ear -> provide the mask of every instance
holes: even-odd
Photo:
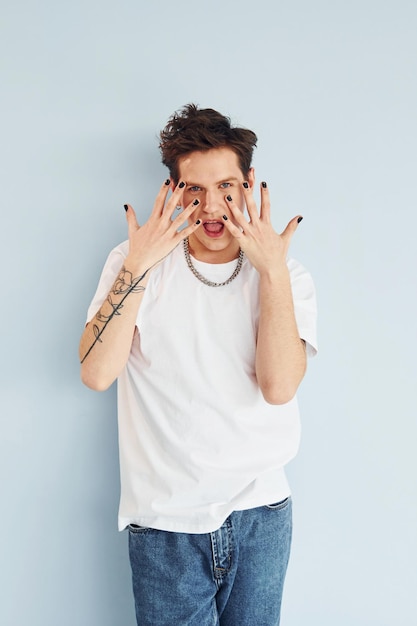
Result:
[[[255,171],[253,167],[251,167],[248,173],[247,180],[251,189],[254,187],[255,181]]]
[[[171,179],[170,188],[171,192],[175,192],[174,191],[176,187],[176,185],[173,179],[172,178],[172,177],[169,178]]]

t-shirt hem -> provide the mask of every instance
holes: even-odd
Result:
[[[187,520],[176,520],[161,518],[131,517],[133,518],[121,517],[118,518],[118,528],[120,532],[127,529],[129,525],[134,524],[142,527],[169,532],[174,532],[190,534],[204,534],[214,532],[220,528],[229,515],[236,511],[243,511],[265,506],[282,501],[291,496],[291,492],[288,488],[287,490],[247,502],[245,502],[245,506],[236,507],[228,513],[224,519],[213,519],[199,522],[192,524]]]

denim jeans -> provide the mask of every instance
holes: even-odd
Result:
[[[129,551],[138,626],[278,626],[280,621],[281,599],[290,550],[292,526],[292,510],[291,497],[279,503],[232,513],[218,530],[207,534],[192,534],[168,532],[131,525],[129,529]]]

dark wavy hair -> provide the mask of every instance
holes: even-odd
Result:
[[[197,105],[191,103],[186,105],[171,116],[165,127],[160,133],[160,149],[162,157],[162,163],[167,166],[173,181],[177,184],[179,179],[178,164],[178,159],[194,151],[206,151],[213,148],[226,147],[231,149],[237,154],[240,168],[245,178],[250,170],[254,147],[256,147],[257,137],[253,131],[244,128],[232,126],[230,118],[225,116],[213,109],[199,109]]]

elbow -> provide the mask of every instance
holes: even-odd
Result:
[[[305,368],[296,375],[286,377],[284,376],[267,378],[263,380],[259,380],[258,383],[265,401],[270,404],[275,405],[282,405],[288,403],[294,398],[305,373]]]
[[[265,400],[268,404],[277,405],[283,405],[291,401],[295,396],[298,386],[294,386],[288,385],[289,386],[279,385],[267,385],[261,386],[261,391],[263,396]]]
[[[105,376],[101,376],[94,372],[92,372],[88,369],[83,367],[81,369],[81,379],[82,383],[90,389],[94,391],[106,391],[111,385],[114,381],[113,379],[109,380]]]

